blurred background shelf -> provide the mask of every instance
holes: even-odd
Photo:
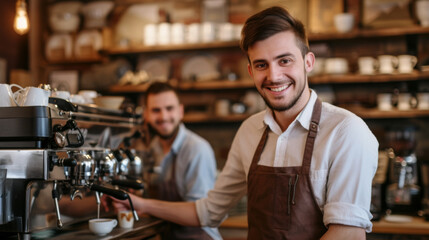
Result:
[[[247,89],[254,88],[254,84],[252,80],[248,79],[244,80],[231,81],[225,80],[217,80],[201,82],[183,82],[178,84],[177,87],[180,90],[190,90],[188,91],[196,90],[194,91],[201,90],[213,90],[236,89]],[[134,85],[115,85],[110,87],[109,90],[110,93],[143,93],[146,91],[149,84],[145,82],[144,84]]]
[[[403,118],[405,119],[410,118],[422,118],[429,117],[429,110],[421,110],[417,109],[407,110],[401,110],[393,109],[389,111],[384,111],[374,108],[352,107],[345,107],[345,108],[359,116],[364,119],[387,119],[398,118],[396,119]]]
[[[309,41],[321,41],[334,40],[351,39],[370,38],[387,37],[391,37],[408,35],[425,34],[429,34],[429,27],[424,27],[415,25],[417,26],[403,27],[392,28],[374,29],[356,29],[348,33],[328,32],[330,33],[309,33]]]
[[[366,75],[354,74],[332,75],[327,75],[313,76],[309,77],[310,84],[318,84],[341,83],[370,83],[393,82],[410,81],[425,80],[429,80],[429,72],[421,72],[416,70],[411,73],[403,74],[382,74]]]
[[[218,41],[220,42],[200,43],[188,44],[166,45],[162,45],[146,46],[142,45],[140,46],[123,48],[117,47],[107,48],[100,51],[101,54],[112,55],[119,55],[134,54],[147,53],[166,52],[175,51],[198,50],[214,49],[229,48],[239,48],[239,41]]]
[[[241,122],[243,121],[251,115],[247,114],[233,114],[226,116],[219,116],[213,115],[206,113],[189,113],[184,115],[183,121],[186,123],[203,123],[222,122],[226,122],[224,123],[233,122]]]

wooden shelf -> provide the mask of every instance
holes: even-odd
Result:
[[[325,75],[308,77],[310,84],[333,84],[356,83],[378,83],[383,82],[406,81],[429,80],[429,72],[424,72],[414,71],[413,73],[407,74],[394,74],[386,75],[388,74],[368,75],[351,74],[339,75]],[[254,82],[250,79],[242,79],[237,81],[221,80],[217,80],[202,82],[185,82],[179,83],[178,88],[180,90],[211,90],[234,89],[245,89],[254,88]],[[114,93],[144,93],[149,85],[147,84],[133,85],[114,85],[110,87],[109,92]]]
[[[325,84],[334,83],[332,84],[339,83],[374,83],[387,82],[406,81],[429,80],[429,71],[422,72],[418,71],[413,72],[408,74],[380,74],[368,75],[352,74],[330,75],[311,76],[309,79],[310,84]]]
[[[254,88],[254,84],[253,80],[249,79],[244,79],[235,81],[221,80],[216,81],[198,82],[184,82],[179,84],[179,89],[184,90],[211,90],[232,89],[239,89]]]
[[[114,85],[109,88],[109,93],[144,93],[147,89],[149,85],[150,84],[144,83],[146,84],[132,85]]]
[[[190,113],[184,115],[183,122],[188,123],[199,123],[220,122],[239,122],[243,121],[251,115],[247,114],[233,114],[226,116],[219,116],[203,113]]]
[[[422,118],[429,117],[429,110],[411,110],[403,111],[399,110],[385,111],[381,111],[377,109],[373,109],[359,108],[355,107],[353,108],[346,108],[350,111],[354,113],[360,117],[364,119],[389,119],[418,118]],[[235,114],[227,116],[217,116],[209,114],[203,113],[191,113],[189,114],[185,114],[183,121],[187,123],[197,123],[220,122],[239,122],[243,121],[251,115],[247,114]]]
[[[241,80],[234,81],[222,80],[218,80],[202,82],[185,82],[181,83],[176,87],[180,90],[186,91],[187,90],[213,90],[236,89],[243,89],[254,88],[254,84],[252,80],[248,79]],[[143,93],[146,91],[149,84],[147,83],[137,85],[114,85],[109,88],[109,93]]]
[[[236,41],[214,42],[206,43],[184,44],[170,45],[166,45],[144,46],[145,45],[140,46],[125,48],[113,47],[115,48],[104,49],[100,51],[101,54],[114,55],[136,54],[143,53],[167,52],[174,51],[202,50],[207,49],[235,48],[239,48],[239,42],[237,39]]]
[[[429,110],[420,110],[416,109],[410,110],[400,110],[382,111],[375,108],[373,109],[364,108],[360,107],[345,107],[345,108],[359,116],[364,119],[383,119],[404,118],[418,118],[429,117]]]
[[[420,217],[413,217],[411,222],[403,223],[399,223],[389,222],[383,219],[379,221],[373,221],[373,226],[372,233],[398,234],[424,235],[429,235],[429,222],[424,221],[424,219]],[[244,215],[232,216],[228,217],[219,227],[226,228],[230,228],[247,229],[248,227],[247,214],[242,214]]]
[[[98,56],[98,57],[85,58],[79,59],[74,58],[72,59],[54,60],[47,60],[43,63],[46,65],[76,65],[81,64],[98,63],[104,61],[104,59],[102,56]]]
[[[328,32],[330,33],[310,33],[308,37],[310,42],[315,41],[323,41],[334,40],[351,39],[366,38],[389,37],[400,36],[418,34],[429,34],[429,27],[423,27],[416,25],[414,26],[397,28],[375,29],[357,29],[348,33]]]

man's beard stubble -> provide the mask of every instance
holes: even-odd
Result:
[[[167,140],[174,138],[177,134],[179,130],[180,124],[177,124],[173,131],[169,134],[162,134],[156,130],[156,129],[152,127],[152,125],[148,123],[148,129],[151,136],[155,136],[154,135],[158,136],[162,139]]]
[[[280,106],[276,107],[272,105],[271,104],[268,99],[269,98],[264,97],[258,90],[258,92],[263,99],[266,105],[273,111],[281,112],[286,111],[293,107],[298,101],[301,97],[305,88],[306,83],[305,82],[297,96],[293,99],[291,103],[285,106]],[[307,75],[304,68],[304,78],[306,82],[307,80]],[[296,81],[295,82],[296,84]]]

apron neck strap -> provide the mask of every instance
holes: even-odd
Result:
[[[315,139],[317,135],[321,114],[322,108],[322,104],[320,100],[316,99],[315,105],[314,105],[308,134],[307,136],[303,159],[302,170],[305,173],[309,173],[311,163],[311,159],[313,152]]]

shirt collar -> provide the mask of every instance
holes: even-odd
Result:
[[[314,106],[317,98],[317,95],[315,91],[311,90],[311,93],[310,98],[307,104],[301,113],[298,115],[297,120],[306,130],[309,130]]]
[[[176,137],[171,147],[171,151],[175,153],[176,154],[178,153],[180,148],[184,141],[185,137],[186,128],[182,122],[179,126],[179,129]]]
[[[312,114],[315,103],[317,98],[317,94],[314,90],[310,89],[311,92],[309,101],[308,102],[304,108],[299,114],[296,119],[296,121],[300,123],[302,127],[303,127],[307,130],[309,130]],[[261,122],[261,128],[265,126],[266,125],[268,125],[272,131],[280,135],[282,132],[281,128],[275,120],[273,116],[273,111],[269,108],[267,108],[264,117],[263,122]]]

